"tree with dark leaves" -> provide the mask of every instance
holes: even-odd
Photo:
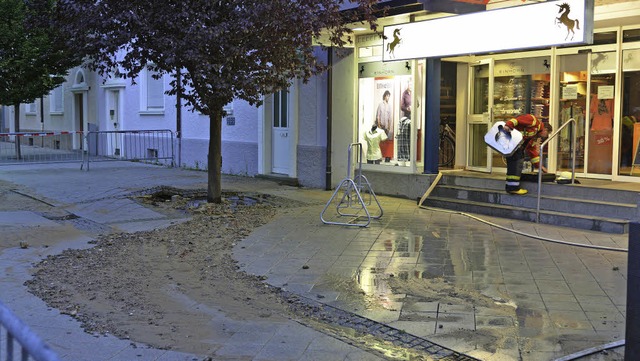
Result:
[[[210,120],[208,159],[208,202],[221,202],[221,126],[224,113],[223,107],[235,98],[242,99],[253,105],[259,105],[263,96],[288,87],[294,79],[307,80],[325,70],[327,65],[320,62],[313,54],[320,38],[325,39],[324,45],[342,47],[349,43],[351,30],[345,25],[357,18],[375,28],[374,16],[376,0],[348,0],[358,9],[347,14],[341,10],[342,0],[196,0],[184,1],[162,0],[59,0],[58,4],[64,19],[59,25],[66,33],[75,38],[71,43],[77,47],[78,52],[90,56],[89,68],[105,77],[116,76],[134,79],[143,69],[148,68],[160,74],[173,74],[169,95],[175,95],[179,90],[186,106],[208,116]]]
[[[56,4],[55,0],[0,0],[0,104],[15,106],[14,130],[19,133],[20,103],[30,103],[46,95],[64,81],[69,69],[80,64],[82,58],[66,47],[66,40],[58,30],[55,24]],[[20,158],[19,138],[16,142],[16,156]]]

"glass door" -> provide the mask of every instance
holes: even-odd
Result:
[[[639,153],[640,137],[640,95],[640,63],[640,48],[636,49],[624,49],[622,55],[623,71],[622,86],[623,92],[621,118],[619,137],[619,142],[620,146],[619,151],[618,175],[640,176],[640,157]]]
[[[572,144],[574,125],[567,125],[557,136],[557,170],[562,171],[572,171],[572,159],[575,146],[575,167],[576,173],[584,173],[585,143],[586,107],[588,90],[587,88],[588,72],[587,68],[588,60],[587,54],[570,54],[558,56],[558,78],[560,83],[558,113],[558,128],[571,119],[575,119],[575,144]]]
[[[493,121],[493,84],[494,64],[493,59],[487,59],[470,65],[470,83],[469,87],[470,91],[470,95],[469,108],[467,118],[468,135],[467,164],[467,169],[484,172],[491,172],[492,164],[491,151],[484,141],[484,136],[492,125]]]
[[[588,174],[611,175],[613,160],[613,147],[614,143],[613,132],[615,104],[615,90],[617,58],[615,52],[600,52],[591,54],[591,69],[589,103],[589,115],[590,119],[586,146],[587,152],[587,170]]]

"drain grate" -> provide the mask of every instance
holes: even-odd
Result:
[[[289,303],[289,307],[295,312],[323,323],[328,323],[334,325],[351,329],[362,334],[367,334],[382,340],[387,341],[398,347],[414,351],[418,353],[426,354],[435,360],[450,361],[481,361],[477,359],[452,350],[434,343],[426,339],[410,334],[387,325],[355,314],[282,289],[277,290],[285,300]]]

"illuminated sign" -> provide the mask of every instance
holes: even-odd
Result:
[[[474,13],[384,27],[383,56],[384,61],[472,54],[485,52],[593,43],[593,18],[594,0],[567,0],[565,1],[553,1]]]

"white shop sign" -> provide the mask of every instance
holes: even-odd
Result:
[[[564,1],[553,1],[513,7],[410,23],[385,26],[383,32],[386,38],[383,42],[383,60],[386,61],[471,54],[498,51],[578,44],[589,44],[593,42],[593,18],[594,0],[566,0]]]

